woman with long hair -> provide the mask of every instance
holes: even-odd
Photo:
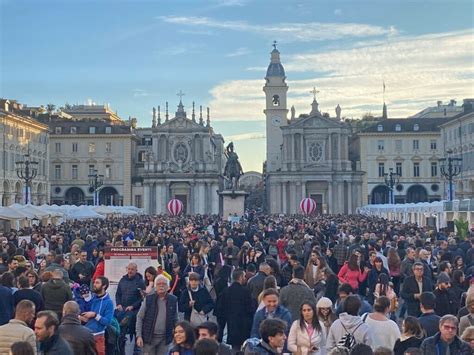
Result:
[[[380,274],[384,273],[384,274],[388,275],[389,271],[383,266],[383,262],[381,258],[377,256],[374,259],[374,266],[370,271],[368,274],[368,286],[369,290],[368,299],[370,303],[373,303],[374,299],[374,294],[376,285]]]
[[[292,352],[292,354],[313,355],[320,355],[325,345],[325,343],[321,325],[319,321],[315,303],[310,302],[304,302],[300,308],[300,320],[295,320],[291,326],[288,338],[288,350]]]
[[[317,304],[317,313],[321,326],[324,339],[326,339],[330,328],[333,323],[337,318],[333,310],[333,304],[330,299],[326,297],[322,297]]]
[[[462,256],[459,255],[454,258],[453,268],[453,272],[455,270],[460,270],[464,272],[466,268],[466,266],[465,264]]]
[[[400,273],[401,259],[396,249],[394,248],[389,248],[388,251],[387,255],[387,259],[389,270],[388,269],[390,278],[391,277],[393,285],[394,290],[398,295],[400,288]]]
[[[40,292],[41,288],[41,282],[40,282],[38,274],[32,269],[30,269],[26,274],[26,275],[28,278],[30,288]]]
[[[317,250],[313,250],[306,266],[305,275],[304,279],[308,286],[312,288],[324,279],[324,270],[328,267],[327,265],[326,258],[320,255]]]
[[[359,286],[362,282],[366,280],[369,271],[368,267],[364,266],[364,271],[361,270],[359,263],[359,259],[358,255],[354,253],[350,256],[348,261],[344,263],[340,270],[338,274],[338,278],[341,283],[348,283],[355,291],[359,291]]]
[[[199,274],[201,278],[201,282],[204,280],[205,272],[204,268],[201,263],[201,258],[199,254],[195,253],[191,255],[191,257],[190,261],[186,267],[183,272],[183,277],[188,277],[190,273],[194,272]]]
[[[425,337],[425,333],[418,319],[412,316],[407,316],[402,324],[402,333],[400,339],[397,340],[394,346],[394,355],[403,355],[408,348],[419,348]]]
[[[154,285],[154,281],[158,273],[157,272],[156,268],[152,266],[150,266],[145,269],[144,276],[146,288],[145,287],[144,293],[145,295],[149,295],[153,293],[155,290]]]
[[[187,321],[178,322],[174,328],[174,338],[173,345],[170,351],[169,350],[169,355],[194,355],[194,351],[193,348],[196,341],[195,331],[191,324]]]

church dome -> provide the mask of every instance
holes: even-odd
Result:
[[[285,71],[283,65],[281,64],[280,57],[280,53],[276,47],[276,41],[274,44],[274,48],[271,53],[271,61],[267,69],[266,77],[285,77]]]

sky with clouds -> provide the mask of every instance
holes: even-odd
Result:
[[[215,130],[223,135],[227,142],[233,140],[245,170],[260,170],[265,156],[265,139],[264,94],[262,89],[272,41],[277,40],[289,87],[288,103],[295,106],[297,114],[309,112],[311,99],[310,89],[316,85],[321,110],[332,115],[338,103],[342,108],[342,116],[358,118],[368,112],[379,116],[383,100],[382,82],[386,84],[385,100],[388,105],[389,117],[406,117],[435,104],[437,100],[447,101],[454,98],[461,102],[463,98],[474,97],[474,46],[472,1],[402,1],[335,1],[227,0],[189,1],[133,0],[0,0],[1,11],[0,38],[0,96],[14,99],[32,106],[51,102],[57,105],[83,103],[90,99],[99,104],[108,102],[122,118],[137,117],[140,126],[150,126],[152,108],[169,101],[172,110],[178,103],[177,91],[182,90],[187,94],[182,99],[189,113],[192,103],[211,107],[211,120]]]

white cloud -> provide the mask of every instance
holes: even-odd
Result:
[[[357,118],[369,111],[376,115],[381,114],[383,100],[382,81],[386,83],[385,99],[390,117],[407,117],[429,106],[434,106],[437,100],[446,101],[454,97],[460,102],[465,98],[474,96],[474,83],[473,79],[474,65],[474,37],[471,30],[436,34],[413,37],[397,37],[383,43],[378,42],[364,46],[353,48],[289,55],[282,50],[282,59],[288,78],[288,108],[295,104],[297,114],[309,112],[312,96],[309,92],[314,85],[319,90],[318,101],[322,110],[334,115],[334,108],[340,103],[343,116]],[[213,109],[215,120],[263,120],[265,100],[263,90],[264,80],[237,80],[223,82],[211,89],[212,98],[210,105]],[[292,73],[300,72],[299,76],[304,75],[305,79],[291,81]],[[246,68],[250,70],[259,69],[263,76],[265,72],[264,68]]]
[[[154,51],[155,54],[160,55],[171,56],[182,55],[188,53],[199,53],[203,48],[203,46],[199,44],[195,44],[183,43],[184,44],[180,44],[164,48]]]
[[[244,47],[239,47],[241,48],[238,48],[233,52],[227,54],[226,57],[235,57],[242,56],[246,55],[250,53],[250,51],[249,49]]]
[[[364,37],[393,35],[397,34],[397,30],[393,26],[387,28],[367,24],[347,23],[321,23],[317,22],[303,23],[284,23],[260,25],[251,24],[245,21],[232,21],[216,20],[206,17],[180,16],[159,16],[158,19],[164,22],[183,26],[196,26],[252,33],[271,39],[277,38],[286,42],[297,41],[304,42],[326,40],[333,40],[350,37]]]
[[[145,97],[149,96],[149,94],[146,90],[140,89],[135,89],[131,92],[133,92],[133,97],[137,98],[138,97]]]
[[[334,10],[334,15],[336,16],[338,16],[342,15],[342,10],[338,8]]]
[[[263,133],[259,132],[250,132],[252,133],[247,133],[232,135],[226,135],[225,137],[226,141],[233,141],[252,140],[256,140],[265,139],[266,137],[267,136]]]

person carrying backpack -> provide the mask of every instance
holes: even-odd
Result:
[[[358,295],[350,295],[345,299],[343,306],[343,313],[341,313],[339,317],[331,326],[328,335],[326,346],[327,350],[329,351],[336,346],[342,346],[351,349],[356,344],[363,343],[372,347],[372,332],[368,324],[366,324],[358,314],[361,305],[361,301]]]

